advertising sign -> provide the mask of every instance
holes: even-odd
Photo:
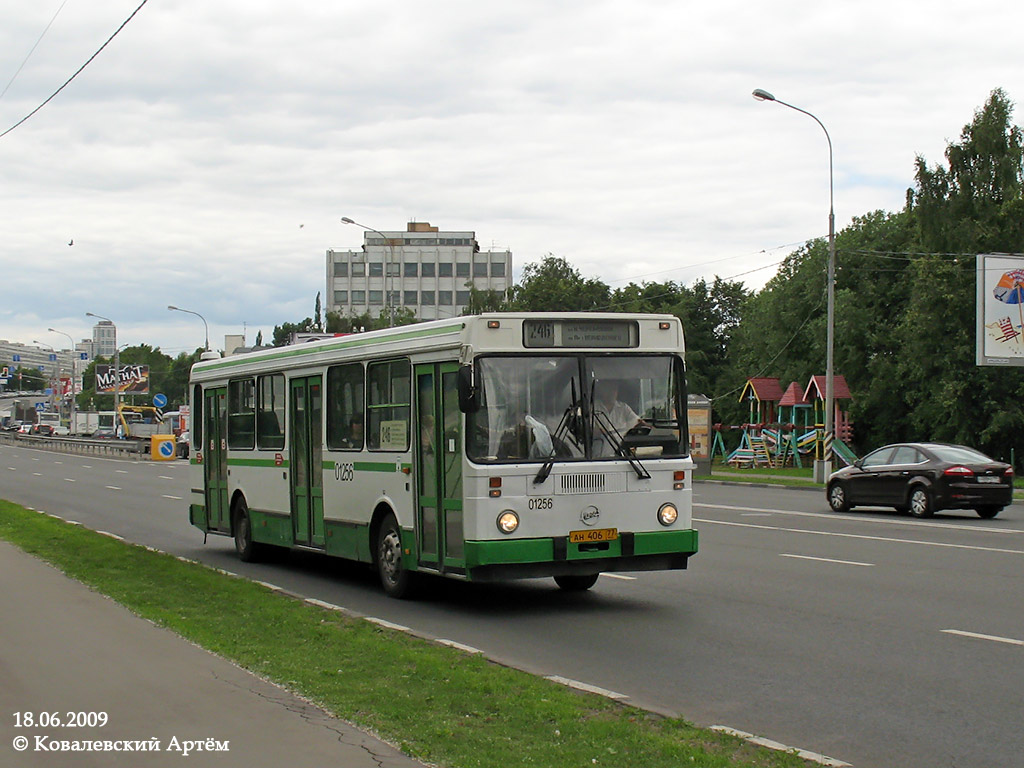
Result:
[[[96,393],[114,393],[115,387],[123,394],[149,394],[149,365],[121,365],[119,379],[115,385],[115,379],[113,366],[105,365],[96,365]]]
[[[1024,256],[1001,254],[982,254],[977,256],[977,305],[976,362],[978,366],[1024,366]]]

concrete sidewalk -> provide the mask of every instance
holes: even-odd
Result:
[[[368,768],[422,768],[422,764],[301,699],[143,619],[4,541],[0,541],[0,765],[16,768],[41,766],[74,768],[178,765],[232,767],[270,766]],[[106,725],[98,726],[99,713],[106,713]],[[68,725],[77,716],[82,727]]]

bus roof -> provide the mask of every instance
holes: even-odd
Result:
[[[677,317],[669,315],[613,313],[577,313],[497,312],[427,322],[306,342],[301,344],[257,350],[224,358],[200,361],[192,367],[192,381],[200,381],[264,371],[298,368],[367,357],[383,358],[448,350],[470,348],[470,354],[499,351],[556,351],[549,347],[525,345],[523,329],[525,321],[593,327],[601,324],[632,323],[644,334],[643,345],[621,348],[611,345],[604,351],[669,351],[683,353],[682,325]],[[561,351],[601,349],[603,345],[578,347],[566,344],[558,347]],[[649,337],[645,334],[653,328],[662,332]]]

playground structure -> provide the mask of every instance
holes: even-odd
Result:
[[[757,467],[780,468],[790,466],[803,467],[805,462],[824,458],[829,451],[842,463],[850,466],[857,456],[849,446],[853,426],[844,406],[852,397],[844,377],[834,376],[835,438],[828,441],[824,430],[825,376],[813,376],[803,391],[795,381],[783,392],[777,378],[749,378],[741,393],[740,402],[749,402],[749,422],[735,427],[714,426],[715,434],[711,456],[720,455],[724,462],[737,467]],[[722,435],[723,430],[743,430],[739,446],[729,453]]]

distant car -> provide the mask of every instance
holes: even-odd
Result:
[[[30,423],[23,423],[19,425],[18,430],[17,430],[19,434],[30,434],[34,425]]]
[[[181,433],[177,438],[176,445],[177,443],[177,456],[181,458],[188,458],[190,449],[189,439],[189,431],[187,430]]]
[[[55,436],[70,436],[70,431],[68,427],[61,425],[59,426],[54,426],[52,434]]]
[[[5,430],[15,432],[19,431],[21,425],[21,421],[15,421],[11,420],[4,428]]]
[[[916,517],[928,517],[943,509],[974,509],[979,516],[986,519],[993,518],[1012,501],[1014,472],[1011,465],[996,461],[974,449],[959,445],[935,443],[902,443],[883,447],[831,475],[825,489],[830,507],[837,512],[844,512],[855,506],[881,506],[909,512]]]
[[[52,436],[54,432],[54,428],[52,424],[40,423],[33,426],[31,430],[31,434],[42,436]]]
[[[116,434],[114,430],[110,429],[99,429],[92,433],[90,437],[93,438],[116,438]]]

